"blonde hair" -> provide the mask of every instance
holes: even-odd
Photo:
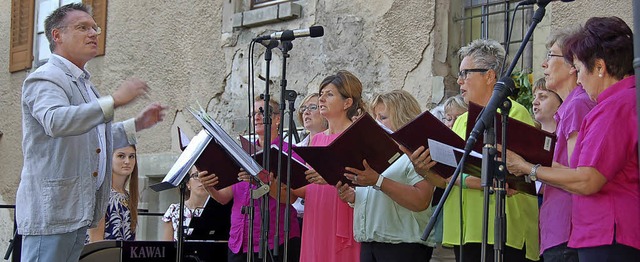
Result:
[[[271,107],[272,113],[276,115],[280,114],[280,103],[273,99],[271,99],[269,100],[269,104]],[[255,102],[264,101],[264,99],[262,95],[257,95],[254,100]]]
[[[463,111],[468,111],[468,106],[464,101],[464,100],[461,95],[458,95],[450,97],[443,102],[443,106],[445,113],[450,109],[457,108],[461,109]]]
[[[401,127],[412,120],[421,113],[421,110],[418,102],[410,93],[404,90],[394,90],[385,93],[376,95],[372,101],[369,110],[370,114],[375,115],[374,111],[376,106],[381,104],[385,105],[388,114],[391,119],[392,129],[395,130]]]
[[[319,89],[319,94],[323,89],[323,88],[330,84],[334,85],[343,98],[350,98],[353,100],[353,104],[347,110],[347,117],[352,120],[354,116],[358,116],[362,113],[366,111],[366,104],[362,98],[362,92],[363,88],[361,83],[359,79],[354,75],[350,72],[345,70],[339,70],[336,74],[326,77],[322,82]]]
[[[309,101],[314,98],[319,98],[319,94],[317,93],[311,93],[304,97],[299,106],[297,112],[297,117],[301,125],[302,123],[303,125],[303,113],[301,109],[301,107]],[[326,130],[328,124],[326,119],[323,117],[322,116],[323,121],[323,125]]]

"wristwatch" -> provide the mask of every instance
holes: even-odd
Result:
[[[529,180],[532,181],[537,181],[537,170],[541,165],[539,164],[537,164],[533,166],[529,174],[528,175]]]
[[[384,176],[381,175],[380,174],[376,183],[373,187],[375,190],[381,190],[381,186],[384,179]]]

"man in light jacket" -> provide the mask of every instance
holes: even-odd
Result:
[[[136,118],[117,123],[112,123],[115,108],[128,104],[149,91],[148,85],[140,80],[128,80],[123,82],[112,95],[101,97],[91,82],[84,65],[97,54],[97,37],[101,31],[92,17],[88,8],[80,3],[61,6],[45,19],[45,33],[49,41],[52,54],[48,62],[29,75],[23,84],[22,93],[23,152],[24,160],[20,183],[17,191],[16,214],[18,233],[23,234],[22,261],[78,261],[88,228],[94,227],[105,214],[111,183],[111,158],[113,149],[136,143],[135,133],[162,121],[165,107],[156,102],[148,105]]]

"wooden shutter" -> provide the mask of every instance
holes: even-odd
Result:
[[[105,47],[107,28],[107,0],[83,0],[84,4],[92,7],[93,13],[93,17],[97,24],[102,29],[102,33],[98,37],[98,52],[97,56],[101,56],[105,54]]]
[[[31,68],[33,59],[34,21],[34,12],[35,0],[12,0],[11,5],[11,22],[10,45],[9,72],[15,72]]]

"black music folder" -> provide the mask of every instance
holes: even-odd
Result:
[[[248,139],[241,135],[240,134],[239,139],[240,143],[243,150],[248,153],[251,154],[253,154],[257,152],[262,150],[262,146],[261,148],[257,143],[249,141]]]
[[[270,153],[269,170],[273,173],[275,178],[277,176],[278,160],[280,154],[282,156],[281,161],[281,176],[282,174],[281,182],[286,185],[287,179],[286,175],[288,160],[288,155],[286,151],[280,151],[277,145],[271,145],[270,149]],[[308,184],[308,181],[306,180],[304,172],[308,170],[308,167],[304,163],[300,161],[295,158],[296,154],[293,150],[292,152],[291,165],[291,182],[290,186],[293,190],[304,186]],[[263,160],[263,150],[255,154],[255,159],[260,162]]]
[[[240,171],[240,167],[233,158],[229,156],[220,144],[216,143],[212,136],[205,130],[201,130],[188,144],[161,183],[149,186],[156,191],[160,191],[175,187],[179,184],[181,180],[189,171],[194,164],[201,171],[205,170],[218,176],[218,184],[214,187],[219,190],[238,182],[237,175]],[[181,147],[184,146],[182,140]]]
[[[546,166],[551,166],[553,159],[553,154],[555,149],[556,135],[537,128],[513,118],[509,118],[507,129],[507,148],[523,157],[527,162],[536,163]],[[507,176],[507,183],[516,190],[531,194],[536,196],[536,192],[534,183],[527,183],[524,176],[516,177],[511,174]],[[470,102],[469,107],[467,130],[467,137],[475,124],[476,120],[483,108],[482,106]],[[496,137],[497,144],[502,144],[502,123],[500,114],[496,113],[495,123]],[[482,143],[476,143],[474,150],[482,149]]]
[[[446,179],[452,175],[463,154],[462,150],[465,145],[465,141],[437,118],[428,111],[425,111],[414,119],[400,128],[396,132],[389,134],[393,139],[412,152],[422,146],[426,148],[430,148],[429,140],[432,140],[431,145],[443,145],[438,148],[443,148],[443,146],[450,146],[449,150],[454,149],[452,150],[455,157],[455,163],[450,163],[446,164],[442,161],[438,163],[431,169]],[[468,156],[464,168],[464,172],[471,174],[480,174],[481,159],[476,156]],[[436,161],[440,160],[434,155],[438,154],[433,147],[431,150],[432,158]],[[432,143],[437,140],[438,143]]]
[[[343,174],[346,173],[345,167],[350,167],[362,170],[364,167],[362,163],[365,158],[368,163],[376,172],[381,173],[385,170],[403,154],[398,146],[388,134],[369,114],[366,113],[358,119],[329,145],[325,146],[295,147],[292,150],[297,153],[331,185],[335,185],[339,181],[353,185]]]
[[[233,201],[231,201],[225,205],[219,203],[210,197],[208,197],[201,213],[199,216],[193,216],[190,221],[188,229],[192,229],[191,235],[185,235],[185,239],[190,240],[213,240],[228,241],[229,237],[231,211],[233,203]]]
[[[200,170],[206,170],[210,173],[215,173],[218,177],[219,183],[214,187],[219,190],[238,182],[237,177],[240,168],[244,169],[248,173],[254,176],[261,174],[266,174],[266,171],[248,154],[202,109],[198,111],[188,109],[202,125],[204,129],[191,140],[167,174],[161,183],[149,186],[155,191],[160,191],[172,188],[177,187],[187,174],[194,164]]]

